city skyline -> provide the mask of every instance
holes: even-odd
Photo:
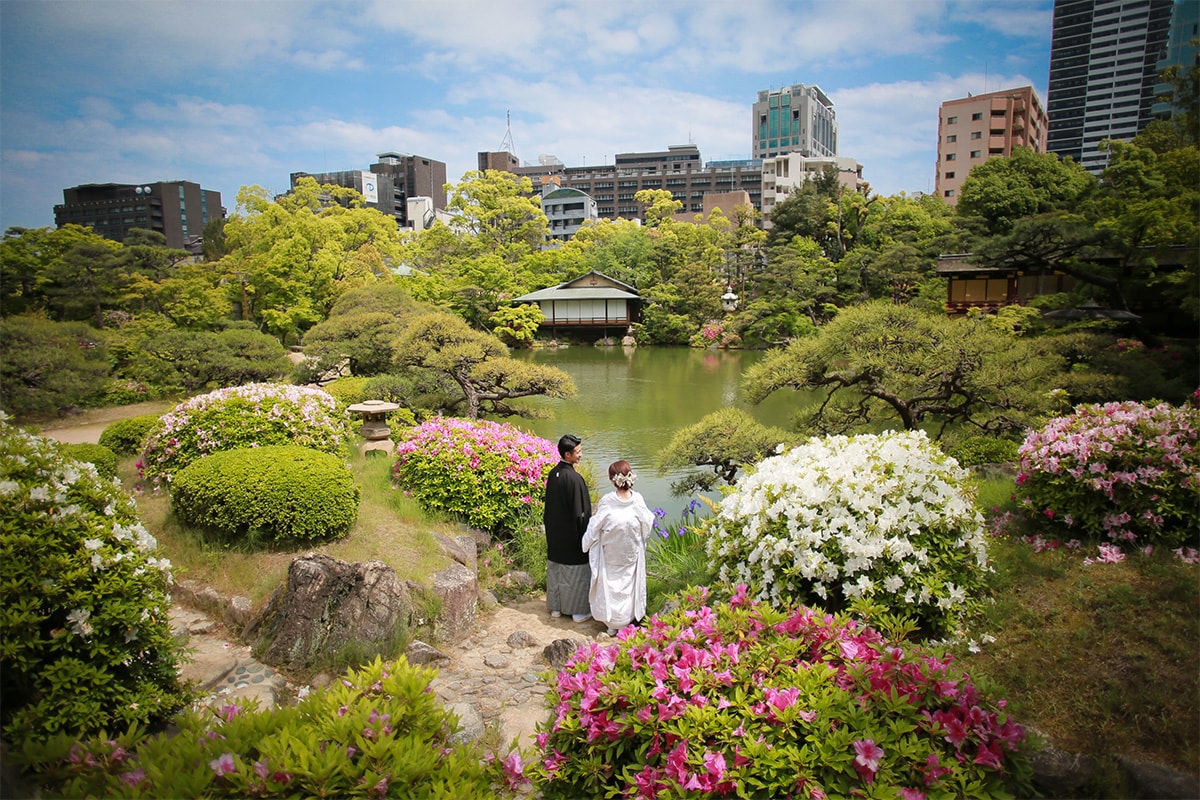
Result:
[[[234,214],[238,189],[255,183],[276,194],[288,190],[290,173],[367,169],[381,151],[400,151],[443,161],[451,184],[476,167],[478,152],[499,150],[510,128],[514,152],[525,163],[552,154],[568,165],[612,164],[617,153],[664,150],[670,145],[694,143],[706,161],[751,157],[751,109],[759,91],[800,83],[819,86],[833,101],[839,129],[839,153],[864,164],[863,177],[878,194],[933,192],[936,172],[938,108],[947,99],[1030,85],[1046,103],[1053,0],[917,0],[905,3],[872,0],[634,5],[623,0],[598,7],[569,1],[325,2],[180,3],[109,0],[102,2],[6,0],[0,4],[0,228],[49,226],[64,188],[84,184],[187,180],[221,193],[224,207]]]

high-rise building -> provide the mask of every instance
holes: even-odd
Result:
[[[444,210],[446,205],[446,163],[420,156],[391,152],[378,153],[378,161],[367,170],[349,170],[321,173],[294,172],[290,176],[291,187],[295,187],[301,177],[312,177],[320,184],[328,184],[355,189],[364,195],[367,205],[395,218],[399,227],[414,227],[415,221],[409,219],[409,200],[418,197],[430,197],[434,210]]]
[[[92,228],[95,233],[112,240],[123,242],[131,228],[157,231],[165,235],[167,247],[199,252],[204,227],[210,220],[224,218],[220,192],[203,189],[199,184],[185,181],[167,181],[133,185],[109,183],[80,185],[63,190],[63,203],[54,207],[56,226],[60,228],[68,224],[77,224]]]
[[[1048,151],[1072,158],[1097,175],[1107,164],[1107,154],[1097,148],[1103,139],[1130,140],[1152,120],[1159,61],[1163,55],[1170,24],[1172,0],[1054,0],[1047,111],[1050,117]]]
[[[763,90],[758,92],[758,99],[753,105],[752,137],[753,145],[752,156],[762,159],[789,153],[797,153],[811,157],[837,157],[837,123],[832,101],[819,87],[797,84],[777,90]]]
[[[935,180],[935,193],[951,205],[957,204],[959,191],[971,168],[995,157],[1010,157],[1015,147],[1023,147],[1039,152],[1047,152],[1048,118],[1033,88],[1025,87],[975,95],[942,103],[939,112],[937,174]]]
[[[1200,35],[1200,3],[1193,0],[1175,0],[1172,9],[1168,36],[1163,55],[1157,66],[1159,74],[1171,67],[1177,67],[1185,70],[1200,64],[1200,50],[1195,42]],[[1155,88],[1155,102],[1152,107],[1152,114],[1157,119],[1169,119],[1175,110],[1169,102],[1160,100],[1162,96],[1171,96],[1171,88],[1164,84],[1158,84]]]

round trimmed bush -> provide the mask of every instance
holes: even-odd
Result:
[[[547,440],[527,434],[510,425],[488,421],[437,417],[399,434],[393,475],[399,487],[411,493],[425,510],[459,517],[475,528],[496,533],[511,533],[532,509],[540,512],[546,474],[560,461],[556,446]]]
[[[159,414],[144,414],[116,421],[105,427],[100,435],[98,443],[107,447],[117,455],[134,455],[140,453],[150,431],[159,420]]]
[[[1012,440],[986,436],[973,436],[963,440],[947,450],[948,454],[964,467],[976,466],[986,464],[1005,464],[1015,462],[1018,457],[1019,443]]]
[[[967,487],[967,473],[930,441],[921,430],[870,435],[815,437],[776,456],[767,457],[722,500],[716,514],[708,519],[707,553],[719,567],[718,578],[725,583],[748,583],[757,598],[781,607],[809,604],[840,612],[863,600],[910,617],[928,636],[953,632],[960,618],[975,605],[988,564],[982,516],[975,509]]]
[[[332,454],[341,454],[351,434],[349,422],[332,396],[318,389],[280,384],[259,383],[219,390],[187,400],[159,419],[147,438],[140,465],[145,478],[156,484],[170,483],[177,472],[199,457],[222,451],[252,447],[293,444]]]
[[[1051,419],[1042,429],[1030,433],[1021,448],[1016,494],[1024,513],[1072,537],[1134,545],[1196,546],[1196,513],[1200,498],[1200,409],[1163,404],[1149,406],[1134,402],[1079,405],[1071,415]]]
[[[360,491],[347,464],[339,457],[303,447],[283,445],[225,451],[197,459],[175,475],[171,493],[172,510],[186,523],[212,531],[227,539],[317,540],[343,535],[356,522]]]
[[[5,684],[0,716],[0,731],[7,742],[42,739],[56,733],[82,734],[163,720],[188,699],[176,675],[178,649],[168,620],[170,563],[159,555],[156,541],[141,524],[134,503],[115,480],[101,478],[92,464],[67,459],[57,443],[10,426],[0,413],[0,594],[0,670]]]
[[[1004,699],[990,697],[948,658],[914,647],[887,646],[879,633],[843,616],[825,615],[810,608],[782,611],[748,600],[743,585],[727,604],[707,606],[704,590],[682,598],[680,608],[619,633],[616,644],[589,643],[579,648],[558,674],[552,693],[553,715],[539,726],[537,742],[541,752],[528,771],[544,798],[616,797],[913,798],[1029,796],[1031,772],[1025,752],[1026,731],[1006,715]]]
[[[116,477],[117,473],[118,461],[116,455],[111,449],[104,445],[89,443],[68,443],[60,445],[60,450],[64,456],[78,461],[92,464],[97,470],[99,477],[110,480]]]

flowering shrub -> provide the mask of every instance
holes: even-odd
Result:
[[[170,482],[174,474],[200,456],[220,451],[277,444],[294,444],[333,454],[340,454],[350,435],[350,422],[341,414],[334,398],[321,390],[289,385],[259,383],[223,389],[189,399],[161,417],[148,436],[140,464],[144,477],[156,484]]]
[[[945,657],[885,645],[880,634],[844,617],[825,615],[807,607],[785,613],[751,600],[742,585],[727,605],[709,607],[705,589],[684,597],[681,608],[621,632],[615,645],[583,645],[560,671],[552,693],[553,719],[539,726],[540,761],[525,770],[546,798],[623,797],[901,798],[951,797],[1004,798],[1027,787],[1029,771],[1022,749],[1026,732],[1005,714],[1005,700],[991,700]]]
[[[682,510],[677,521],[666,522],[666,511],[660,508],[651,509],[654,515],[653,531],[646,548],[647,562],[647,608],[652,611],[659,607],[665,598],[674,595],[690,586],[705,583],[715,570],[706,553],[700,513],[701,501],[693,498]]]
[[[710,519],[707,552],[720,566],[718,577],[726,583],[748,583],[757,597],[781,607],[809,603],[840,611],[859,599],[887,606],[892,613],[906,615],[932,635],[946,632],[973,603],[987,565],[983,522],[965,488],[966,473],[920,431],[812,439],[779,455],[766,458],[721,501],[716,515]]]
[[[458,516],[474,527],[493,532],[509,532],[531,508],[540,508],[547,473],[560,461],[557,449],[550,441],[527,434],[512,426],[490,421],[435,417],[401,434],[396,447],[397,460],[392,471],[397,485],[412,494],[425,510]]]
[[[357,519],[360,490],[349,467],[341,458],[304,447],[287,444],[219,452],[197,459],[175,475],[171,493],[171,509],[186,523],[214,532],[227,540],[265,538],[277,541],[298,541],[327,539],[346,533]]]
[[[170,562],[158,557],[157,542],[140,523],[134,503],[113,478],[101,479],[93,465],[67,459],[56,443],[11,427],[0,413],[0,594],[0,667],[5,685],[0,717],[4,740],[40,739],[57,732],[87,732],[163,718],[183,703],[187,696],[176,680],[176,642],[168,623]]]
[[[689,346],[696,348],[722,348],[737,347],[742,343],[739,336],[731,330],[726,329],[719,323],[710,322],[704,324],[700,330],[689,338]]]
[[[1133,402],[1078,406],[1072,415],[1051,419],[1041,430],[1030,433],[1021,447],[1016,494],[1023,513],[1040,518],[1042,525],[1071,532],[1074,537],[1096,540],[1111,540],[1123,545],[1162,544],[1175,547],[1196,544],[1196,510],[1200,498],[1200,409],[1165,405],[1147,406]]]
[[[28,747],[23,755],[30,772],[43,776],[43,786],[64,797],[313,797],[496,798],[493,788],[508,784],[500,764],[487,763],[470,746],[450,746],[455,721],[427,688],[434,673],[407,665],[405,660],[383,665],[378,659],[321,690],[314,691],[291,706],[258,711],[254,703],[190,710],[178,718],[178,735],[136,733],[75,743],[62,739],[36,751]]]

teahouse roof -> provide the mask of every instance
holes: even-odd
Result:
[[[515,298],[513,302],[533,302],[559,300],[641,300],[635,288],[594,270],[584,275],[553,287],[546,288]]]

